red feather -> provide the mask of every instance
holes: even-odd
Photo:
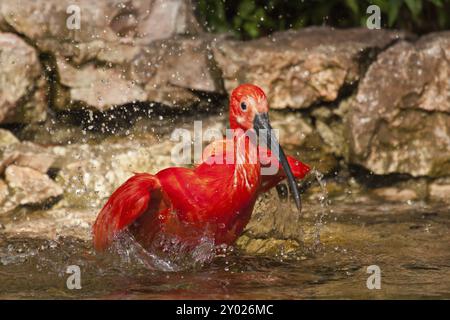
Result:
[[[160,190],[160,184],[158,180],[155,176],[145,173],[139,173],[130,178],[113,193],[99,214],[93,227],[94,241],[94,246],[96,250],[104,250],[109,246],[115,235],[129,225],[143,214],[149,209],[149,203],[151,199],[151,193],[156,190]]]

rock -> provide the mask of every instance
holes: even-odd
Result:
[[[302,231],[298,223],[299,216],[295,210],[291,210],[292,208],[288,203],[280,201],[276,193],[273,189],[271,192],[261,197],[257,202],[251,219],[245,230],[246,235],[252,238],[263,238],[290,239],[300,242],[302,241]]]
[[[284,240],[271,238],[267,239],[253,239],[248,237],[244,235],[239,238],[236,243],[236,246],[247,254],[255,255],[274,256],[279,255],[283,256],[287,254],[293,253],[301,247],[296,241],[292,240]]]
[[[271,123],[273,128],[279,131],[279,140],[286,152],[322,172],[323,173],[331,173],[337,166],[337,158],[333,148],[324,141],[318,128],[313,125],[311,119],[299,113],[287,113],[276,110],[270,112]],[[339,148],[346,147],[344,142]],[[338,135],[333,141],[338,141],[339,137]]]
[[[9,190],[7,185],[2,178],[1,180],[0,178],[0,205],[4,205],[3,204],[7,199],[9,194]]]
[[[362,70],[369,57],[393,42],[406,37],[404,33],[383,30],[353,29],[339,30],[335,29],[314,27],[300,30],[276,33],[270,37],[246,42],[225,40],[218,41],[213,48],[214,56],[223,74],[225,86],[228,92],[241,83],[250,82],[260,86],[268,93],[269,102],[272,108],[306,108],[317,102],[336,100],[341,89],[358,81]]]
[[[125,2],[118,0],[109,0],[97,3],[87,0],[58,0],[46,1],[23,0],[12,3],[1,3],[0,8],[4,21],[12,31],[22,34],[35,44],[37,48],[55,58],[56,63],[50,63],[48,68],[57,73],[59,81],[54,84],[54,98],[51,104],[62,110],[84,107],[104,112],[117,106],[141,103],[159,103],[180,108],[189,108],[199,103],[201,98],[193,91],[212,93],[223,93],[221,80],[213,62],[209,43],[212,37],[202,33],[202,29],[196,21],[193,11],[193,6],[189,0],[133,0]],[[66,11],[71,4],[80,7],[81,24],[79,30],[69,30],[65,24],[70,15]]]
[[[40,211],[28,213],[25,219],[21,219],[9,222],[4,225],[4,230],[1,230],[1,233],[15,237],[34,238],[57,240],[61,237],[71,237],[87,241],[91,241],[91,228],[97,213],[95,210],[81,210],[65,208],[63,209],[53,209],[46,211]]]
[[[372,191],[377,197],[390,201],[403,201],[416,200],[418,199],[418,195],[415,190],[409,189],[401,189],[393,187],[385,187],[383,188],[377,188]]]
[[[294,252],[300,249],[314,249],[319,239],[322,217],[326,214],[326,210],[318,205],[319,200],[304,205],[301,215],[297,210],[294,203],[285,200],[281,200],[275,190],[271,190],[270,192],[261,196],[257,202],[250,221],[246,227],[243,234],[238,240],[237,244],[238,248],[248,253],[253,254],[273,255],[278,254],[282,255]]]
[[[1,129],[0,130],[0,149],[6,147],[10,145],[15,144],[20,142],[9,130]]]
[[[86,106],[101,111],[107,110],[119,105],[134,104],[141,102],[157,102],[169,106],[181,108],[188,108],[199,103],[201,98],[192,91],[212,93],[223,93],[220,77],[211,60],[212,55],[209,48],[210,37],[204,36],[195,38],[176,38],[168,40],[156,41],[149,45],[138,48],[133,57],[123,61],[121,65],[105,66],[99,66],[94,63],[89,63],[79,67],[75,67],[69,64],[62,58],[57,58],[57,70],[61,84],[55,106],[60,109],[65,109],[76,106]]]
[[[168,141],[163,143],[154,145],[137,145],[133,143],[109,143],[96,146],[83,145],[73,145],[69,147],[56,147],[53,151],[60,159],[58,165],[61,169],[55,180],[64,188],[64,198],[61,204],[69,207],[88,208],[100,208],[112,192],[136,172],[156,172],[171,165],[170,151],[174,144]]]
[[[312,110],[311,115],[312,116],[317,119],[323,121],[329,120],[332,116],[333,115],[333,111],[329,108],[326,106],[320,106]]]
[[[92,107],[100,111],[104,111],[110,109],[115,106],[135,102],[142,102],[146,100],[147,96],[143,89],[123,77],[117,70],[109,68],[98,68],[91,64],[84,67],[79,70],[65,63],[60,59],[58,59],[57,68],[61,84],[69,88],[65,99],[60,98],[55,106],[61,109],[64,109],[75,103],[81,103],[82,106],[87,106]]]
[[[121,0],[109,0],[98,2],[87,0],[19,0],[17,1],[1,1],[0,6],[0,15],[3,21],[2,28],[22,35],[35,44],[42,51],[70,59],[74,64],[79,65],[91,60],[97,60],[114,63],[121,63],[126,59],[132,58],[140,46],[146,46],[155,40],[166,39],[178,34],[189,34],[194,35],[202,30],[195,19],[192,5],[189,0],[131,0],[125,2]],[[80,24],[78,30],[76,24],[71,23],[76,16],[73,6],[79,10]],[[69,29],[68,25],[73,25],[75,29]]]
[[[320,120],[316,120],[316,127],[317,131],[322,139],[329,148],[332,154],[336,156],[343,156],[346,152],[347,148],[347,144],[345,140],[344,131],[345,129],[342,123],[337,121],[327,124]]]
[[[47,86],[43,75],[43,71],[36,50],[14,33],[0,33],[0,123],[22,123],[39,122],[45,120],[46,116],[47,100],[46,94]]]
[[[2,154],[0,158],[0,175],[10,164],[14,164],[18,166],[31,168],[36,170],[42,173],[47,173],[47,172],[53,164],[55,160],[55,156],[50,153],[48,149],[27,141],[26,142],[14,144],[4,149]]]
[[[15,165],[11,165],[6,168],[5,175],[6,181],[13,192],[8,201],[19,205],[34,204],[43,204],[48,200],[59,196],[63,194],[63,189],[45,174],[33,169],[25,167],[20,167]]]
[[[192,37],[188,39],[179,37],[169,40],[155,42],[152,46],[147,47],[128,64],[127,72],[130,77],[143,87],[148,96],[147,100],[162,103],[171,106],[185,107],[189,108],[190,105],[198,103],[200,98],[191,91],[223,94],[224,90],[222,84],[219,71],[216,67],[213,58],[211,48],[212,36],[205,35],[203,36]]]
[[[346,127],[349,139],[349,162],[361,165],[376,174],[382,175],[394,173],[404,173],[415,177],[422,176],[438,177],[448,175],[450,168],[450,32],[442,32],[424,36],[414,43],[400,42],[380,54],[360,82],[356,98],[346,120]]]
[[[311,181],[311,186],[304,192],[302,196],[302,200],[313,203],[320,203],[321,199],[323,199],[325,193],[330,200],[337,201],[341,201],[347,199],[361,191],[361,185],[353,185],[347,180],[339,181],[342,179],[337,179],[333,177],[332,179],[323,180],[323,186],[319,185],[315,180],[317,178],[313,175],[306,180]]]
[[[448,179],[439,179],[435,181],[434,181],[429,184],[428,191],[429,189],[428,194],[430,200],[435,201],[439,201],[450,202],[450,180]]]
[[[270,118],[271,124],[274,130],[279,130],[279,141],[282,146],[287,145],[300,146],[304,146],[307,142],[306,140],[310,138],[310,136],[314,134],[314,128],[310,118],[304,116],[298,113],[287,113],[281,112],[277,110],[273,110],[270,114]]]

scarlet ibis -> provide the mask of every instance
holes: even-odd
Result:
[[[118,234],[127,229],[143,248],[153,248],[156,234],[167,233],[175,235],[182,241],[189,242],[202,232],[207,232],[213,237],[215,245],[225,244],[230,245],[238,238],[249,221],[258,195],[269,190],[287,177],[289,186],[298,208],[301,206],[300,197],[295,178],[303,178],[310,169],[307,165],[292,157],[286,156],[273,134],[267,134],[269,143],[265,145],[249,141],[245,132],[249,130],[260,136],[263,129],[271,130],[268,114],[268,101],[262,89],[252,84],[243,84],[234,89],[230,97],[229,110],[230,129],[238,131],[232,138],[214,142],[205,149],[202,162],[193,169],[181,167],[170,167],[155,174],[137,173],[120,186],[111,196],[99,213],[93,227],[94,247],[98,252],[108,248]],[[275,161],[276,171],[274,175],[261,175],[261,169],[268,165],[268,161]],[[252,153],[257,155],[257,161],[249,161]],[[233,159],[241,161],[225,161],[231,152]],[[273,146],[277,147],[278,151],[274,153]],[[217,161],[210,161],[214,156]],[[225,159],[221,164],[219,158]]]

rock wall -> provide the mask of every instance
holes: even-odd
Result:
[[[365,76],[360,83],[348,117],[347,126],[350,138],[350,162],[359,164],[379,175],[402,173],[417,177],[424,176],[437,177],[449,175],[450,169],[450,31],[425,36],[413,43],[401,41],[380,54],[370,66]]]
[[[308,108],[315,104],[322,102],[332,102],[337,99],[341,90],[346,86],[352,86],[359,80],[364,71],[365,65],[370,58],[396,40],[405,38],[406,34],[399,32],[393,32],[381,30],[377,31],[365,29],[333,30],[326,28],[308,28],[300,31],[291,31],[276,33],[267,38],[246,42],[225,40],[217,42],[214,48],[214,56],[223,72],[225,86],[228,92],[241,83],[258,83],[266,92],[270,92],[269,101],[272,108],[280,109],[287,108],[299,109]]]
[[[46,112],[48,104],[47,93],[48,86],[45,80],[45,76],[42,65],[39,60],[37,51],[16,34],[8,33],[0,33],[0,123],[8,123],[15,122],[26,123],[43,121],[46,117]]]
[[[136,0],[124,2],[119,0],[102,1],[98,3],[88,0],[71,1],[20,0],[0,2],[0,14],[3,20],[0,28],[20,35],[34,46],[38,52],[50,55],[53,63],[49,66],[57,76],[57,81],[49,84],[55,92],[52,107],[58,109],[71,109],[79,107],[86,107],[101,111],[125,104],[151,101],[173,106],[189,107],[199,102],[198,97],[191,91],[221,92],[220,82],[210,66],[208,45],[210,37],[202,34],[200,26],[195,19],[191,3],[186,0]],[[69,29],[66,24],[70,16],[67,12],[69,6],[77,6],[80,10],[80,29]],[[185,35],[181,39],[176,35]]]

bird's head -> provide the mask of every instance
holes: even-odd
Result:
[[[256,116],[260,114],[268,114],[268,105],[267,98],[263,90],[257,86],[252,84],[242,84],[234,89],[231,95],[230,102],[230,125],[231,129],[243,129],[244,131],[254,129],[254,121]]]
[[[263,90],[257,86],[252,84],[242,84],[235,88],[232,92],[230,100],[230,129],[255,130],[258,136],[261,136],[262,132],[267,135],[267,139],[265,139],[267,146],[278,159],[287,177],[289,185],[298,209],[300,210],[301,206],[301,202],[300,197],[295,179],[284,152],[279,144],[270,124],[268,113],[269,109],[267,98]]]

